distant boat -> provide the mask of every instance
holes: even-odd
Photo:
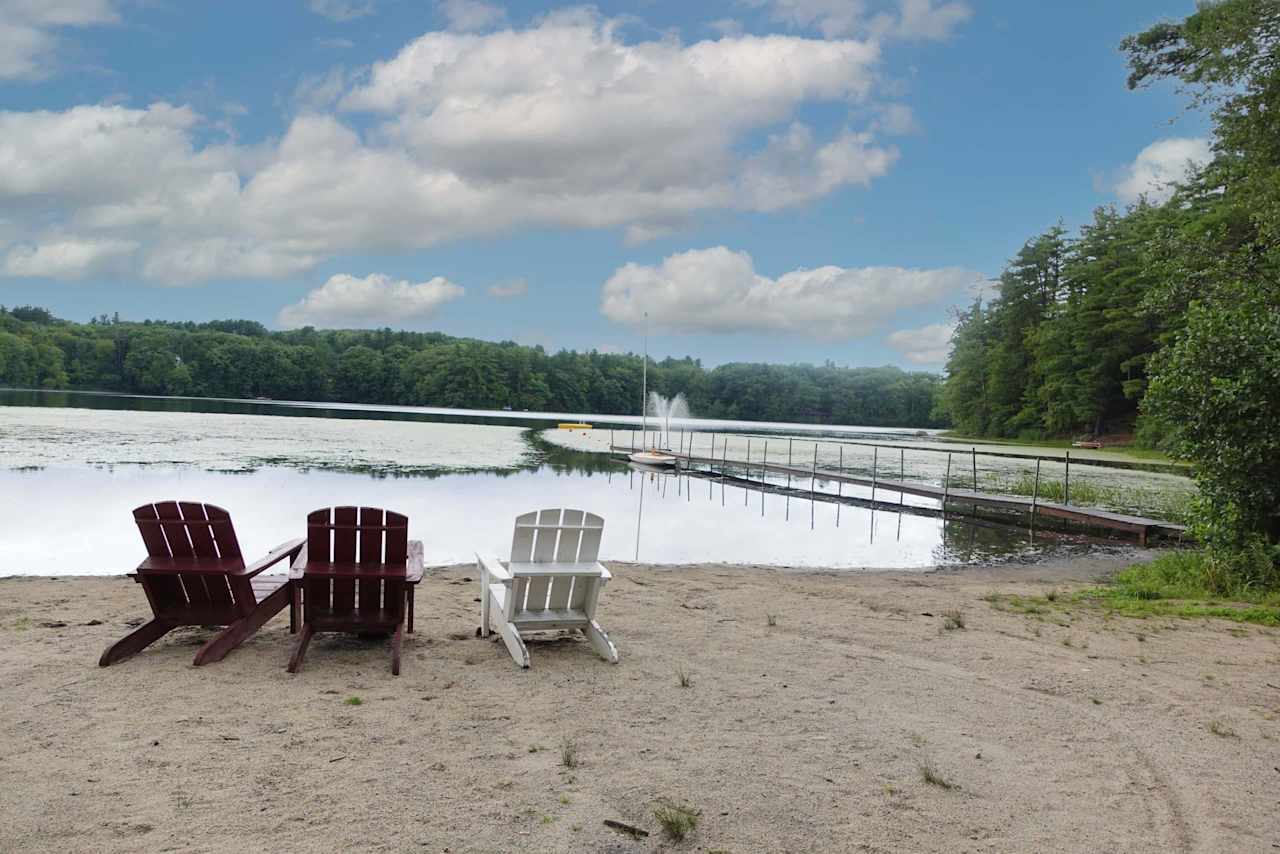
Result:
[[[676,457],[656,450],[632,452],[628,456],[631,462],[644,466],[666,468],[675,466],[678,461]]]
[[[1101,449],[1104,447],[1102,441],[1090,440],[1086,440],[1084,441],[1076,441],[1072,442],[1072,447],[1086,449]]]

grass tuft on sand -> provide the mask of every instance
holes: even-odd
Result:
[[[681,841],[696,828],[700,814],[698,811],[686,805],[662,804],[654,809],[654,816],[663,829],[664,833],[672,840],[677,842]]]

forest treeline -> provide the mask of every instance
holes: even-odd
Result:
[[[45,309],[26,306],[0,310],[0,386],[94,390],[147,394],[342,402],[638,415],[642,385],[642,356],[566,351],[549,354],[539,347],[456,338],[442,334],[383,330],[316,330],[270,331],[256,321],[170,322],[129,322],[106,316],[81,324],[55,318]],[[695,359],[650,360],[648,388],[668,396],[683,392],[693,412],[702,417],[909,427],[939,426],[934,412],[941,379],[933,374],[884,368],[729,363],[707,370]]]
[[[1171,80],[1196,108],[1207,108],[1212,121],[1211,162],[1199,165],[1161,204],[1143,202],[1123,211],[1104,207],[1074,236],[1057,226],[1030,239],[1002,273],[994,299],[975,302],[959,314],[941,405],[961,432],[984,435],[1099,433],[1137,428],[1138,435],[1193,463],[1200,496],[1197,536],[1211,547],[1208,577],[1241,583],[1240,589],[1280,586],[1280,443],[1280,50],[1280,4],[1274,0],[1211,0],[1183,21],[1161,23],[1121,43],[1129,63],[1131,90]]]

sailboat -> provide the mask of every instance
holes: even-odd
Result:
[[[633,452],[628,455],[631,462],[647,467],[664,468],[669,468],[677,465],[677,458],[669,454],[661,452],[655,446],[651,448]],[[642,371],[642,442],[647,436],[647,415],[648,403],[647,380],[647,363],[648,359],[647,350],[647,311],[645,313],[644,353]]]

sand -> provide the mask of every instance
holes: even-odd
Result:
[[[598,615],[622,652],[619,666],[607,665],[580,639],[531,644],[532,670],[520,672],[499,643],[476,638],[475,571],[467,566],[434,571],[419,590],[418,632],[406,641],[404,675],[392,678],[385,644],[326,635],[313,642],[302,674],[284,672],[292,646],[284,614],[220,664],[197,669],[189,661],[207,630],[181,630],[119,666],[100,670],[96,656],[147,611],[140,589],[127,578],[0,579],[0,851],[726,851],[1128,851],[1273,851],[1280,839],[1280,631],[1213,621],[1134,620],[1082,609],[1044,619],[992,608],[984,595],[1068,590],[1117,565],[1115,557],[944,573],[797,574],[717,565],[662,570],[618,563]],[[680,844],[664,839],[652,809],[663,801],[687,804],[701,813],[697,828]],[[608,818],[650,831],[638,841],[603,825]],[[966,628],[944,630],[942,610],[962,609]],[[561,765],[564,739],[576,743],[577,768]],[[926,766],[953,789],[924,781]]]

